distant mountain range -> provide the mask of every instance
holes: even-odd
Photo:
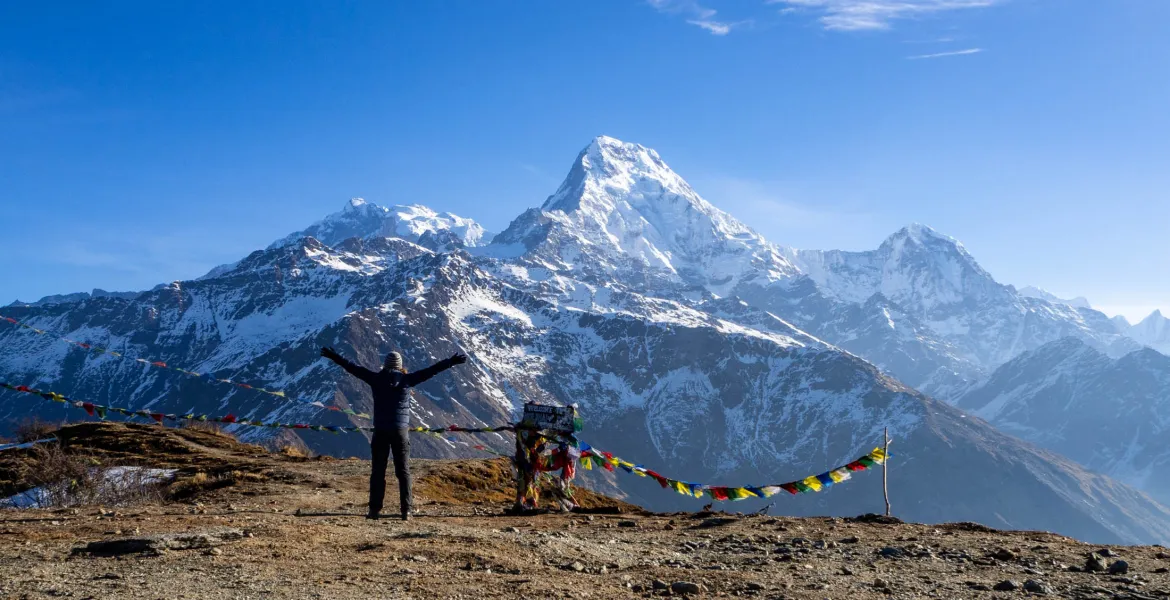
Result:
[[[1085,297],[1078,297],[1070,299],[1063,299],[1042,289],[1031,286],[1026,286],[1018,290],[1019,294],[1026,297],[1041,299],[1056,304],[1065,304],[1077,308],[1092,308],[1090,303]]]
[[[870,252],[802,251],[775,244],[703,199],[651,149],[600,136],[579,154],[562,186],[539,207],[527,210],[496,236],[468,219],[418,206],[380,207],[362,200],[206,276],[130,296],[88,295],[4,309],[1,313],[88,343],[242,382],[258,382],[304,400],[370,409],[365,387],[317,356],[319,346],[330,345],[369,367],[394,348],[415,368],[463,349],[473,360],[416,390],[416,423],[504,423],[524,401],[578,402],[588,425],[581,436],[594,445],[693,482],[786,482],[848,461],[877,444],[884,426],[896,437],[897,461],[889,473],[901,516],[920,521],[972,520],[1000,527],[1046,529],[1100,542],[1170,542],[1170,511],[1141,492],[998,430],[967,412],[968,401],[992,374],[1021,355],[1070,338],[1113,361],[1141,348],[1099,311],[1027,296],[994,281],[956,240],[921,225],[907,226]],[[7,325],[0,326],[0,376],[12,382],[51,389],[92,401],[161,411],[227,413],[250,419],[341,423],[341,414],[100,355]],[[783,512],[848,514],[879,509],[880,479],[860,476],[839,490],[781,500]],[[0,417],[79,418],[63,407],[0,395]],[[620,482],[632,497],[654,508],[693,507],[695,502],[639,480]],[[363,438],[304,431],[304,440],[318,451],[340,454],[368,453]],[[428,456],[454,456],[463,448],[426,436],[417,445]],[[269,430],[239,428],[245,439],[260,440]]]
[[[970,410],[1005,431],[1064,455],[1094,470],[1148,491],[1162,502],[1170,502],[1170,443],[1170,357],[1148,348],[1113,359],[1075,338],[1065,338],[1025,353],[996,370],[992,377],[959,399],[958,407]]]

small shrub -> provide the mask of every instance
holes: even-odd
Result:
[[[92,505],[121,506],[156,502],[162,499],[162,492],[165,482],[156,472],[133,467],[112,467],[104,464],[94,456],[66,449],[57,444],[37,445],[33,450],[32,468],[27,472],[26,482],[37,490],[37,504],[42,508],[61,508]]]
[[[48,422],[43,420],[38,417],[31,417],[23,420],[16,425],[13,432],[18,443],[23,443],[35,441],[51,437],[53,433],[60,429],[59,425]]]

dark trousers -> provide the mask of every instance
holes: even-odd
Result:
[[[384,503],[386,471],[389,457],[393,454],[395,473],[399,486],[401,514],[405,516],[409,513],[412,501],[412,483],[408,465],[410,450],[409,433],[407,429],[375,429],[371,440],[372,458],[372,470],[370,482],[369,513],[374,514],[380,513]]]

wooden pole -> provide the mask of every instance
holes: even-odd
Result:
[[[885,453],[886,458],[882,461],[883,471],[883,490],[886,510],[884,515],[891,516],[891,507],[889,499],[888,486],[888,448],[890,442],[888,432],[888,426],[884,430],[884,443],[883,450]]]

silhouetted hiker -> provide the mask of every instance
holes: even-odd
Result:
[[[403,520],[409,520],[412,501],[412,484],[408,464],[410,445],[408,428],[410,401],[408,388],[418,385],[444,370],[467,361],[467,355],[458,353],[425,369],[413,372],[406,372],[400,353],[390,352],[386,357],[381,370],[376,372],[350,362],[339,355],[331,348],[321,348],[321,354],[370,386],[374,402],[374,432],[371,440],[372,460],[368,519],[378,519],[383,505],[385,490],[385,474],[389,456],[392,451],[396,476],[399,482],[401,514]]]

